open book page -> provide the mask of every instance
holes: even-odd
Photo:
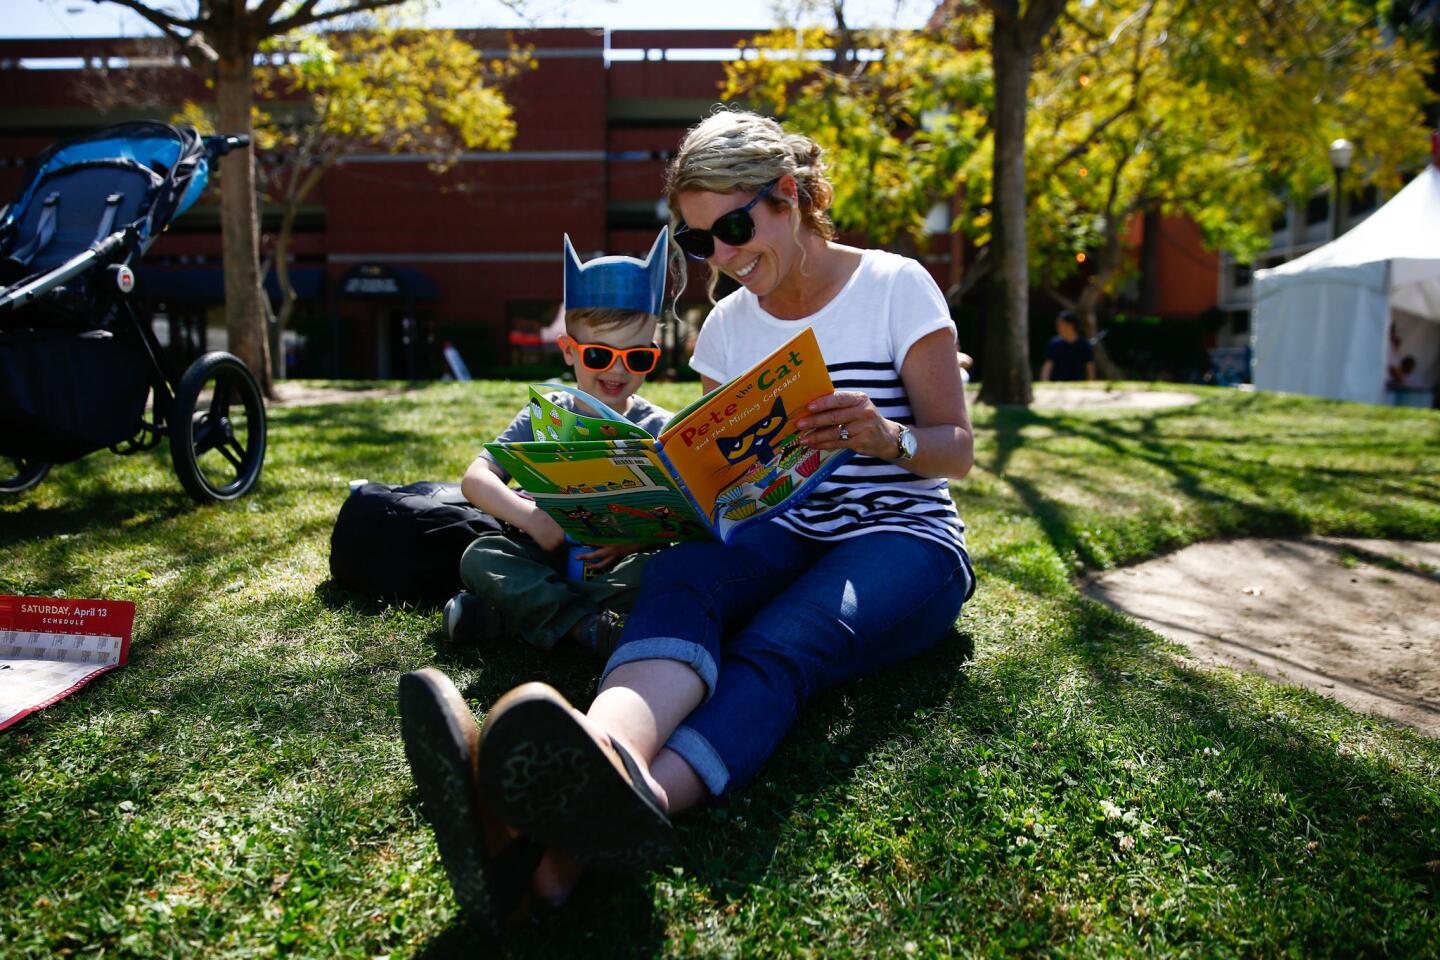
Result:
[[[486,444],[486,448],[530,496],[577,542],[590,545],[615,542],[636,543],[665,543],[677,540],[708,539],[713,535],[665,470],[652,439],[640,441],[596,441],[565,443]]]
[[[666,457],[694,499],[724,538],[729,528],[796,499],[852,454],[847,450],[813,451],[801,444],[796,423],[810,401],[834,391],[813,331],[808,327],[744,374],[712,392],[700,403],[673,419],[659,437]]]
[[[564,384],[548,383],[530,388],[530,402],[531,421],[535,440],[559,442],[622,439],[650,440],[650,434],[589,394]],[[596,416],[590,416],[559,406],[548,397],[551,392],[568,393],[594,412]]]

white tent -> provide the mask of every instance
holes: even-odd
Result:
[[[1258,388],[1379,404],[1387,401],[1386,386],[1396,360],[1391,321],[1417,359],[1407,364],[1411,386],[1434,386],[1440,341],[1440,169],[1432,163],[1380,209],[1340,238],[1276,268],[1255,271],[1252,323],[1253,377]]]

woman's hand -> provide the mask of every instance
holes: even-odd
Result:
[[[855,391],[837,391],[812,401],[806,408],[806,415],[797,421],[803,443],[814,449],[851,449],[860,454],[891,461],[897,457],[900,425],[882,417],[866,393]]]
[[[618,543],[593,547],[589,552],[576,554],[576,558],[584,562],[587,567],[599,572],[603,572],[608,570],[621,560],[630,555],[646,549],[645,545]]]
[[[973,440],[953,330],[944,327],[923,337],[910,347],[899,372],[913,416],[912,434],[917,448],[914,456],[901,462],[905,471],[918,477],[964,478],[973,465]],[[900,423],[883,418],[863,392],[839,391],[813,401],[797,424],[811,433],[802,435],[802,441],[817,449],[848,448],[869,456],[893,462],[899,460]],[[840,438],[841,425],[849,440]]]

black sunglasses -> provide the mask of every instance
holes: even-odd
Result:
[[[754,237],[755,225],[750,212],[760,200],[768,196],[777,183],[778,178],[763,186],[752,200],[743,206],[730,211],[717,218],[708,230],[697,230],[682,224],[676,231],[673,239],[686,255],[693,259],[706,260],[714,254],[714,240],[717,238],[729,246],[739,246],[748,242]]]

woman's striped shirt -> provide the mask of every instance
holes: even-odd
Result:
[[[724,383],[784,343],[804,325],[814,329],[835,389],[866,392],[882,416],[905,425],[914,425],[914,416],[899,372],[910,346],[936,330],[955,330],[942,294],[930,275],[915,261],[883,251],[868,250],[842,290],[814,315],[798,320],[779,320],[767,313],[749,290],[740,289],[717,304],[700,332],[691,366],[704,376]],[[843,539],[881,531],[896,531],[922,537],[952,549],[968,568],[962,524],[950,495],[947,479],[920,477],[905,470],[902,463],[857,455],[836,471],[808,497],[776,519],[799,534],[820,539]]]

